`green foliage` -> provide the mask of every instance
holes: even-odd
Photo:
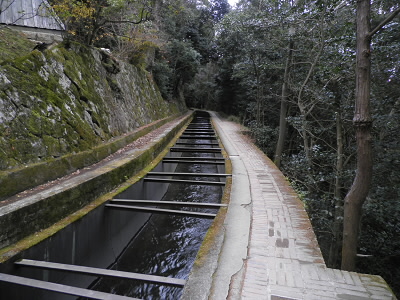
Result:
[[[282,166],[284,172],[302,195],[326,260],[335,264],[335,259],[330,251],[333,239],[340,227],[342,201],[348,190],[355,175],[355,139],[352,121],[354,109],[355,26],[354,22],[355,4],[341,1],[284,1],[278,0],[256,1],[240,1],[239,8],[227,14],[217,27],[217,47],[219,72],[216,76],[216,106],[225,113],[237,115],[249,128],[256,141],[271,158],[276,144],[284,72],[289,44],[293,44],[293,56],[289,62],[288,93],[288,131]],[[368,202],[365,207],[362,230],[360,254],[374,254],[374,265],[360,260],[359,265],[360,271],[381,274],[398,291],[399,274],[389,264],[398,261],[398,243],[393,240],[400,233],[395,221],[399,219],[398,212],[400,205],[395,199],[399,199],[400,176],[398,162],[400,143],[398,134],[400,93],[399,21],[398,17],[373,39],[372,106],[374,121],[374,180]],[[394,1],[374,1],[372,15],[373,19],[372,26],[378,25],[388,13],[399,5]],[[339,157],[343,164],[338,166]]]
[[[196,50],[191,47],[190,43],[184,41],[180,41],[175,39],[170,42],[166,47],[166,54],[169,59],[169,63],[174,71],[175,78],[174,82],[176,86],[180,84],[185,83],[191,80],[195,75],[200,64],[200,54]]]
[[[181,0],[158,1],[144,0],[127,1],[119,0],[103,0],[77,1],[53,0],[51,4],[54,10],[65,23],[67,27],[68,39],[95,46],[109,48],[117,58],[127,61],[142,69],[149,70],[158,84],[161,92],[166,99],[183,99],[190,90],[189,86],[193,80],[200,64],[206,64],[216,58],[214,42],[215,33],[214,26],[215,22],[228,12],[228,5],[226,0],[207,2],[196,2]]]
[[[187,99],[187,104],[191,107],[204,108],[216,110],[217,100],[217,95],[216,90],[217,88],[216,77],[218,69],[216,65],[212,63],[208,63],[208,64],[201,66],[198,71],[194,78],[193,82],[188,86]]]
[[[213,19],[216,23],[217,22],[221,21],[226,14],[230,11],[230,6],[227,0],[211,0],[211,6],[209,9],[213,17]]]
[[[258,125],[256,121],[252,121],[246,126],[248,126],[254,139],[256,143],[264,153],[265,153],[269,156],[272,157],[275,149],[274,146],[274,142],[276,141],[277,137],[277,132],[276,128],[272,128],[266,125],[259,124]]]
[[[106,1],[77,1],[53,0],[52,7],[55,13],[64,23],[66,27],[68,36],[73,39],[84,43],[91,44],[92,42],[94,31],[95,30],[94,25],[98,20],[102,6],[106,4]]]
[[[152,9],[152,1],[143,0],[139,1],[106,0],[70,1],[66,0],[52,0],[51,5],[55,13],[64,23],[66,27],[66,38],[89,45],[94,45],[104,47],[115,46],[118,42],[117,38],[125,35],[130,31],[132,27],[148,20]]]
[[[240,118],[239,118],[236,116],[231,115],[227,117],[227,120],[233,122],[240,124],[241,122]]]
[[[172,98],[172,91],[171,80],[170,80],[173,76],[173,70],[169,67],[168,62],[163,55],[159,54],[155,56],[157,57],[159,55],[163,58],[155,60],[152,66],[152,74],[157,85],[164,99],[171,100]]]

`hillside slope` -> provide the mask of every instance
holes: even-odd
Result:
[[[0,47],[8,49],[0,62],[0,182],[12,172],[31,165],[50,161],[79,152],[86,151],[130,132],[139,127],[178,113],[178,105],[163,100],[150,75],[132,65],[116,60],[105,52],[75,44],[66,46],[61,44],[43,51],[33,50],[32,43],[19,34],[13,33],[11,41],[9,29],[0,29]],[[73,171],[67,166],[65,172]]]

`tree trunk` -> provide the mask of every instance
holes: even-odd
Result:
[[[255,58],[251,58],[252,63],[254,72],[256,79],[256,121],[257,127],[260,127],[261,125],[261,97],[262,97],[260,89],[261,85],[261,76],[256,63],[256,59]]]
[[[371,136],[372,120],[370,114],[370,71],[371,67],[370,52],[370,44],[371,40],[370,33],[370,0],[357,0],[357,40],[356,63],[356,87],[355,114],[353,120],[356,132],[357,150],[357,167],[356,176],[350,190],[346,196],[344,202],[344,223],[343,234],[342,263],[341,267],[343,270],[354,271],[357,251],[357,245],[359,229],[361,217],[362,206],[365,201],[369,191],[372,179],[372,145]]]
[[[336,171],[335,177],[334,199],[335,207],[334,211],[333,234],[333,238],[331,242],[328,262],[328,266],[332,268],[337,268],[339,259],[339,250],[342,243],[342,230],[343,207],[341,191],[342,189],[343,163],[343,127],[340,109],[337,113],[336,120],[336,128],[337,148]]]
[[[355,263],[357,251],[357,243],[361,216],[362,206],[368,194],[372,179],[372,141],[371,137],[372,121],[370,114],[370,96],[371,42],[371,37],[378,32],[387,24],[393,20],[400,12],[400,6],[392,12],[378,25],[374,29],[370,30],[370,0],[357,0],[357,21],[356,86],[355,113],[353,121],[356,130],[357,150],[357,172],[353,184],[345,198],[344,203],[344,219],[342,257],[342,269],[351,271],[355,270]]]
[[[302,84],[298,93],[297,100],[298,105],[301,115],[302,122],[301,129],[301,135],[303,139],[304,150],[308,166],[311,168],[313,164],[312,159],[313,137],[310,128],[308,120],[308,116],[312,111],[317,102],[309,102],[302,97],[308,83],[311,79],[315,69],[319,61],[319,59],[322,54],[325,45],[324,34],[324,27],[321,30],[321,36],[320,38],[321,42],[319,50],[311,64],[310,68],[305,79]]]
[[[290,65],[292,58],[294,42],[290,39],[289,45],[288,54],[285,66],[284,78],[282,86],[281,105],[280,112],[279,131],[279,135],[277,144],[276,148],[274,162],[279,169],[281,164],[281,159],[286,138],[287,130],[287,120],[286,120],[288,108],[288,98],[289,90],[288,86]]]

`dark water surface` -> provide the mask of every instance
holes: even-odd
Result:
[[[213,220],[173,215],[165,215],[153,214],[149,220],[136,235],[115,263],[112,268],[116,270],[163,276],[183,279],[187,279],[197,253],[204,237]],[[182,293],[183,288],[144,283],[137,281],[123,279],[105,278],[95,283],[92,287],[95,290],[144,299],[179,299]],[[162,200],[168,200],[219,203],[222,195],[222,188],[218,186],[213,186],[189,184],[180,184],[172,183]],[[215,165],[192,164],[179,164],[175,172],[218,173]],[[199,177],[186,177],[181,179],[206,180],[210,181],[219,179]],[[212,155],[191,153],[185,156],[207,157]],[[196,209],[200,212],[216,213],[216,209]]]

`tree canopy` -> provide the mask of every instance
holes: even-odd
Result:
[[[399,262],[400,256],[398,241],[392,237],[400,235],[399,218],[400,175],[398,171],[399,163],[400,140],[395,131],[399,130],[399,62],[399,4],[395,1],[374,1],[360,19],[370,22],[369,28],[356,32],[360,26],[354,17],[363,10],[353,1],[326,1],[241,0],[237,9],[226,15],[217,26],[218,72],[216,76],[218,87],[215,106],[226,113],[238,116],[243,124],[247,125],[257,143],[280,167],[289,178],[304,202],[308,211],[324,255],[329,266],[339,268],[341,264],[344,201],[351,201],[346,195],[350,189],[354,177],[361,179],[353,189],[360,197],[356,213],[361,219],[359,235],[355,235],[355,245],[351,253],[343,252],[345,258],[351,257],[358,271],[382,274],[398,292],[399,272],[392,266]],[[360,73],[355,73],[356,65],[364,71],[365,67],[357,58],[361,56],[371,61],[370,78],[363,81],[370,84],[370,91],[362,92],[361,98],[370,94],[370,98],[359,101],[360,95]],[[356,45],[361,36],[360,32],[365,32],[365,43],[371,47],[357,50]],[[367,154],[370,145],[370,163],[360,170],[360,165]],[[356,221],[348,226],[344,233],[347,238],[349,228],[357,230],[360,224]],[[356,3],[370,4],[369,0],[363,0]],[[356,220],[356,215],[348,215],[350,220]],[[346,239],[343,246],[347,246],[351,243]],[[363,135],[368,126],[370,131]],[[372,179],[370,183],[366,174]]]

